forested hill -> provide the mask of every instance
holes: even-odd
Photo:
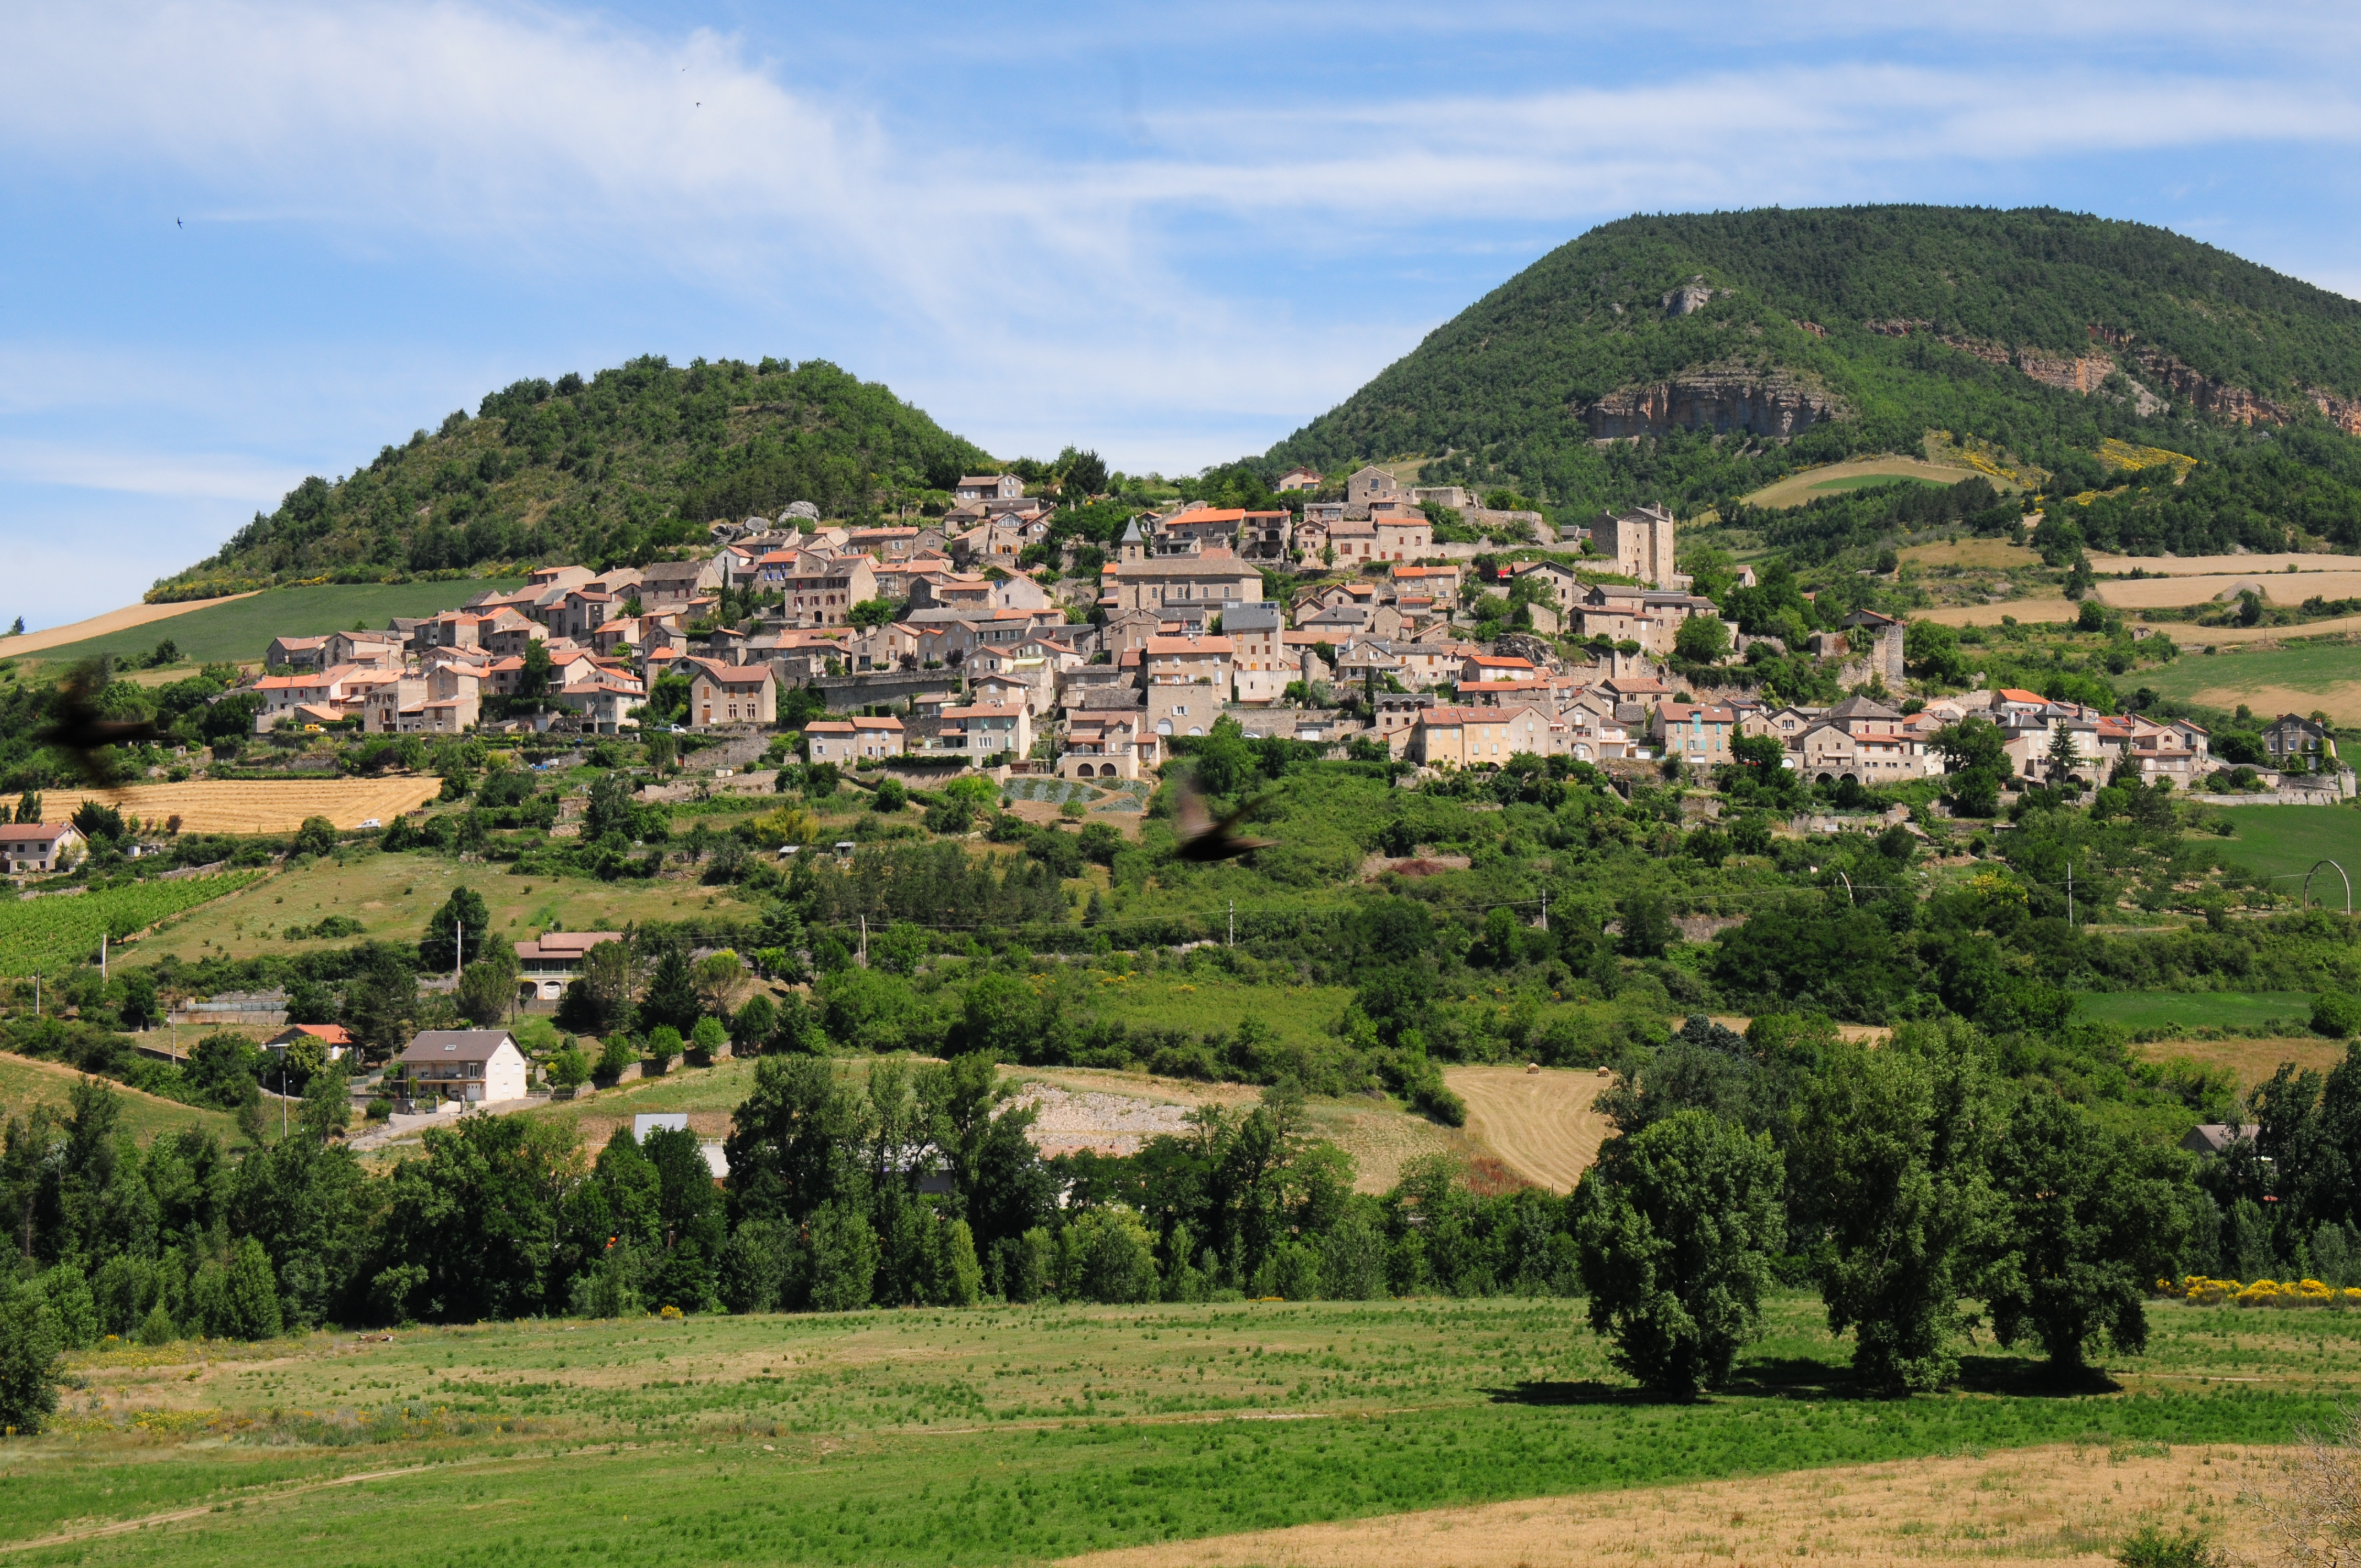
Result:
[[[704,537],[705,523],[808,499],[826,516],[854,518],[939,490],[990,461],[978,446],[950,433],[880,384],[862,382],[827,361],[697,362],[681,368],[652,356],[593,376],[523,380],[484,398],[475,417],[454,411],[434,433],[420,430],[337,482],[311,477],[229,541],[217,554],[151,590],[150,599],[187,598],[275,582],[336,576],[375,581],[390,571],[414,573],[564,558],[600,564],[636,563],[669,544]]]
[[[2097,450],[2106,437],[2174,451],[2234,471],[2202,505],[2160,497],[2123,539],[2091,542],[2135,549],[2279,545],[2287,532],[2360,543],[2361,304],[2159,228],[2058,212],[1888,206],[1629,218],[1597,228],[1543,258],[1446,323],[1350,399],[1270,450],[1266,462],[1339,470],[1364,460],[1427,455],[1430,480],[1510,486],[1570,510],[1662,498],[1690,512],[1753,488],[1794,466],[1862,452],[1922,451],[1929,431],[1945,432],[2037,488],[2054,474],[2066,492],[2103,487]]]

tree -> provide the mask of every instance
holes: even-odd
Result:
[[[856,628],[867,629],[884,624],[892,620],[898,607],[894,601],[884,598],[873,598],[855,604],[847,610],[845,618],[846,623]]]
[[[1730,652],[1730,641],[1728,629],[1719,619],[1712,615],[1691,616],[1683,621],[1675,636],[1675,652],[1679,658],[1695,663],[1707,664],[1718,663]]]
[[[1760,1297],[1772,1281],[1771,1259],[1784,1247],[1785,1222],[1780,1204],[1781,1159],[1766,1135],[1752,1135],[1703,1111],[1687,1109],[1602,1147],[1598,1164],[1583,1177],[1574,1201],[1578,1270],[1590,1297],[1589,1320],[1594,1330],[1613,1341],[1615,1364],[1648,1387],[1686,1397],[1727,1382],[1739,1348],[1760,1334]]]
[[[2189,1233],[2192,1186],[2182,1157],[2100,1126],[2081,1109],[2045,1088],[2035,1088],[2018,1102],[1993,1153],[1993,1179],[2007,1210],[2003,1243],[1984,1293],[1996,1336],[2004,1346],[2037,1339],[2056,1373],[2081,1369],[2088,1345],[2100,1340],[2124,1354],[2140,1354],[2147,1343],[2146,1299],[2157,1279],[2176,1274]]]
[[[556,1015],[559,1026],[600,1036],[626,1026],[630,1020],[632,969],[630,947],[620,939],[596,944],[584,955],[578,977],[568,983]]]
[[[669,1026],[678,1034],[692,1029],[703,1011],[692,967],[685,949],[670,945],[659,954],[637,1013],[642,1027]]]
[[[752,985],[752,977],[737,952],[725,948],[696,961],[691,976],[702,1010],[717,1018],[727,1019],[736,1012],[740,1000]]]
[[[496,1026],[509,1017],[515,1002],[517,963],[511,948],[495,944],[484,958],[464,969],[456,998],[458,1012],[469,1022],[485,1028]]]
[[[2048,781],[2050,789],[2070,796],[2080,792],[2081,785],[2073,782],[2072,775],[2081,762],[2072,729],[2062,719],[2053,725],[2046,754]]]
[[[1627,956],[1637,959],[1660,958],[1678,935],[1664,897],[1651,891],[1642,889],[1627,894],[1619,905],[1621,926],[1620,948]]]
[[[421,961],[432,971],[448,972],[482,957],[490,938],[490,915],[484,897],[462,883],[431,917],[419,947]]]
[[[333,824],[324,817],[313,816],[303,819],[290,847],[297,853],[319,857],[333,853],[337,846],[337,832]]]
[[[1817,1271],[1831,1332],[1856,1331],[1853,1369],[1872,1385],[1924,1391],[1942,1387],[1955,1375],[1962,1321],[1959,1302],[1973,1285],[1976,1261],[1989,1247],[2002,1210],[1991,1189],[1986,1160],[1997,1117],[1979,1039],[1964,1024],[1904,1025],[1886,1047],[1872,1051],[1854,1044],[1827,1044],[1820,1071],[1805,1082],[1791,1158],[1791,1205],[1819,1258]]]
[[[56,1408],[58,1385],[60,1379],[60,1334],[44,1293],[29,1282],[17,1284],[0,1298],[0,1422],[25,1435],[37,1434]]]
[[[544,641],[537,638],[527,642],[514,696],[520,701],[538,705],[549,691],[555,668]]]
[[[554,1087],[569,1090],[577,1088],[589,1078],[589,1066],[570,1035],[551,1057],[546,1069],[548,1080]]]

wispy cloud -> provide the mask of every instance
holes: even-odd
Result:
[[[417,290],[544,294],[594,323],[625,302],[666,351],[829,354],[1006,454],[1093,438],[1127,466],[1194,465],[1259,446],[1343,396],[1478,291],[1593,222],[1631,211],[1890,199],[2011,199],[2024,171],[2159,155],[2276,148],[2333,159],[2361,142],[2361,13],[2323,5],[2253,8],[2106,0],[2069,7],[2012,0],[1972,9],[1830,0],[1806,10],[1532,4],[1109,6],[782,19],[830,38],[725,31],[497,0],[313,6],[267,0],[101,0],[15,12],[0,63],[0,155],[23,177],[83,187],[99,211],[165,199],[193,225],[252,237],[266,264],[419,279]],[[0,478],[265,506],[303,470],[335,473],[505,374],[552,373],[584,343],[606,351],[621,331],[525,332],[459,309],[446,329],[355,325],[349,344],[274,342],[170,355],[105,340],[100,310],[74,332],[36,303],[42,341],[0,341],[0,410],[21,422],[0,453]],[[95,422],[135,405],[148,416],[130,435]],[[1093,122],[1075,84],[1085,73],[1105,102]]]

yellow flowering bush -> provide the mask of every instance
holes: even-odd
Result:
[[[2219,1305],[2228,1302],[2248,1308],[2293,1308],[2332,1306],[2361,1306],[2361,1288],[2330,1287],[2315,1278],[2281,1282],[2266,1278],[2245,1284],[2234,1278],[2215,1278],[2191,1273],[2178,1281],[2158,1280],[2158,1295],[2176,1296],[2193,1305]]]

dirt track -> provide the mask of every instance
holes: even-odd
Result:
[[[1590,1105],[1608,1080],[1592,1072],[1549,1069],[1529,1074],[1522,1066],[1462,1066],[1444,1069],[1444,1082],[1467,1103],[1467,1133],[1521,1177],[1558,1192],[1568,1192],[1595,1159],[1608,1131],[1606,1121]]]
[[[2055,1446],[1970,1458],[1929,1459],[1422,1512],[1095,1553],[1068,1560],[1071,1568],[1542,1568],[1704,1562],[1737,1568],[1805,1557],[1875,1568],[1960,1563],[1983,1568],[2110,1563],[2121,1542],[2148,1522],[2171,1534],[2194,1526],[2221,1540],[2263,1546],[2259,1522],[2238,1493],[2274,1482],[2268,1452],[2179,1447],[2159,1457],[2112,1456],[2107,1448]]]
[[[165,604],[146,604],[126,607],[73,623],[13,637],[0,638],[0,657],[13,657],[32,653],[243,598],[250,593]]]

